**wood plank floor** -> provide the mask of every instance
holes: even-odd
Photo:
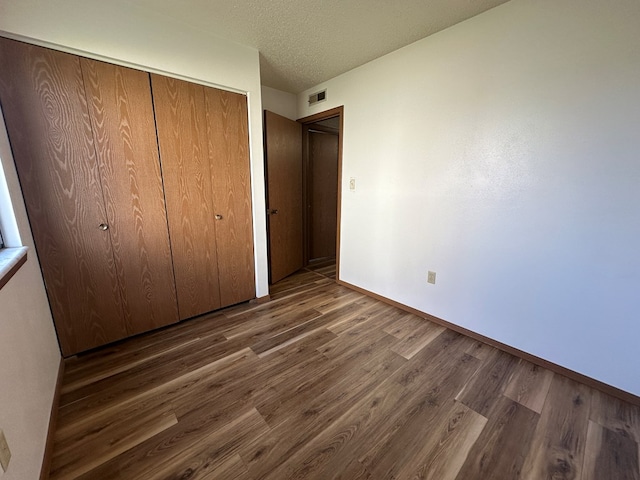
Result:
[[[73,358],[66,363],[50,479],[231,479],[428,479],[439,480],[578,479],[639,479],[640,409],[449,330],[335,284],[335,265],[325,262],[291,276],[272,288],[272,301],[262,304],[245,304]]]

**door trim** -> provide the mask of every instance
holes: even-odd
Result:
[[[339,106],[329,110],[298,119],[297,121],[303,125],[303,200],[305,207],[307,204],[307,183],[306,179],[307,167],[309,161],[308,142],[308,126],[313,123],[335,117],[339,117],[338,164],[338,182],[336,244],[336,281],[340,282],[340,245],[341,223],[342,177],[343,128],[344,120],[344,106]],[[309,259],[308,247],[307,228],[305,228],[304,235],[304,261],[306,265]],[[306,226],[308,222],[308,217],[306,206],[303,210],[303,221]]]

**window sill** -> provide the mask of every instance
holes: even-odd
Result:
[[[27,260],[27,247],[18,247],[16,248],[6,248],[0,249],[0,288],[2,288]]]

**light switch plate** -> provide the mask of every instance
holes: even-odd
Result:
[[[436,272],[430,271],[428,271],[427,282],[431,284],[435,284],[436,282]]]
[[[0,429],[0,472],[3,473],[7,471],[11,457],[11,453],[5,436],[3,431]]]
[[[349,181],[349,188],[352,192],[356,190],[356,179],[353,177],[351,177]]]

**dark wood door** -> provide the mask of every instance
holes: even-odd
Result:
[[[104,206],[88,108],[86,101],[80,60],[75,56],[0,38],[0,98],[33,234],[62,351],[65,356],[125,337],[130,333],[124,317],[109,232],[99,226],[109,224]]]
[[[216,219],[212,201],[212,174],[208,150],[208,134],[204,87],[180,80],[152,74],[152,88],[163,177],[180,318],[186,319],[221,307],[216,248]]]
[[[214,210],[216,217],[216,242],[221,306],[227,306],[248,300],[255,297],[255,285],[252,220],[247,101],[245,95],[204,87],[206,105],[208,146],[211,165]]]
[[[291,274],[303,267],[303,215],[302,192],[302,124],[265,110],[264,128],[265,132],[267,187],[267,207],[268,213],[270,282],[274,283]]]
[[[309,260],[334,257],[336,253],[337,218],[338,178],[338,158],[339,138],[337,134],[309,131],[308,141],[309,145],[309,234]]]
[[[170,246],[151,95],[148,73],[83,58],[81,63],[100,175],[115,263],[123,306],[123,312],[130,333],[136,334],[179,321]]]

